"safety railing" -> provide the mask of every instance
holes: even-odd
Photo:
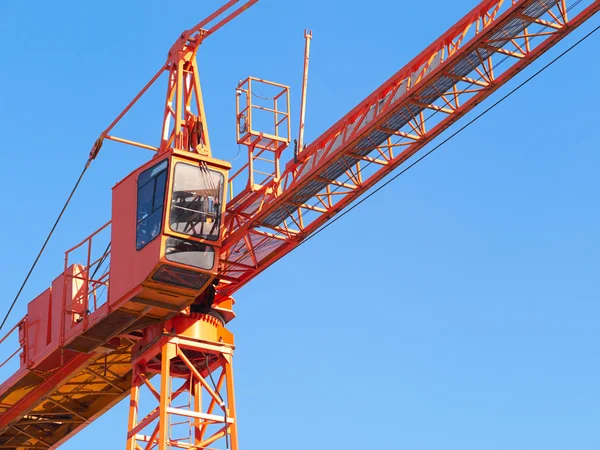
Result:
[[[84,329],[87,325],[87,318],[107,302],[110,273],[110,221],[75,246],[65,252],[63,297],[64,319],[62,328],[64,333],[67,323],[75,324],[84,321]]]
[[[236,139],[241,144],[247,145],[255,138],[262,135],[266,142],[259,142],[257,146],[271,146],[266,140],[272,139],[282,142],[289,143],[291,134],[290,113],[290,103],[289,86],[253,77],[249,77],[240,83],[236,89],[237,95],[236,109],[237,127]],[[261,87],[266,95],[259,95],[256,91],[257,86]]]
[[[10,329],[0,340],[0,355],[9,355],[0,359],[0,380],[5,380],[17,371],[21,367],[25,366],[27,362],[26,348],[27,336],[27,317],[25,317]]]
[[[248,162],[230,177],[230,195],[234,194],[234,181],[239,180],[235,185],[241,189],[250,188],[257,188],[277,179],[280,173],[280,158],[282,153],[288,146],[291,139],[290,108],[290,100],[289,87],[281,84],[253,77],[249,77],[238,85],[236,89],[236,137],[239,145],[244,145],[248,147]],[[257,88],[261,93],[257,93]]]

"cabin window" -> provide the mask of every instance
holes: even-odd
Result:
[[[168,161],[166,159],[153,167],[139,174],[138,183],[137,210],[136,245],[137,250],[141,249],[154,239],[161,233],[167,175]]]
[[[207,274],[195,272],[187,269],[165,265],[161,265],[152,277],[153,280],[162,283],[167,283],[172,285],[195,290],[200,290],[207,283],[210,278],[211,277]]]
[[[173,231],[195,237],[215,241],[219,239],[220,235],[221,209],[224,186],[224,178],[222,173],[208,169],[204,163],[197,165],[182,163],[177,163],[175,167],[170,216],[170,226]]]
[[[168,261],[174,262],[207,270],[212,269],[215,259],[215,252],[212,246],[196,242],[173,237],[169,237],[166,241],[165,248],[165,256]]]

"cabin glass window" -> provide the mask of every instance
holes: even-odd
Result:
[[[207,270],[212,269],[215,261],[215,252],[213,247],[209,245],[173,237],[169,237],[166,241],[165,248],[165,256],[168,261],[174,262]]]
[[[155,238],[161,233],[167,175],[168,160],[163,160],[162,162],[147,170],[141,173],[138,179],[137,214],[136,239],[136,245],[137,251],[141,249]]]
[[[219,239],[220,233],[221,209],[224,186],[224,177],[222,173],[207,168],[205,164],[195,165],[179,162],[175,167],[170,216],[170,226],[173,231],[195,237],[215,241]]]
[[[152,277],[153,280],[162,283],[167,283],[172,285],[196,290],[200,290],[207,282],[211,277],[207,274],[196,272],[182,268],[165,265],[161,265]]]

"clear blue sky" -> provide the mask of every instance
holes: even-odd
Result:
[[[594,37],[413,170],[276,265],[237,294],[237,319],[230,325],[237,338],[236,383],[241,449],[358,449],[369,448],[419,450],[590,450],[599,448],[600,393],[598,343],[600,244],[598,103],[599,37]],[[0,282],[3,286],[2,313],[6,310],[98,135],[163,62],[168,49],[179,34],[221,3],[215,0],[191,2],[144,1],[1,2],[0,35],[3,62],[0,74],[0,128],[4,169],[0,181],[2,200]],[[234,86],[248,74],[290,84],[297,119],[304,27],[314,29],[306,135],[312,140],[477,3],[473,0],[413,2],[378,0],[364,2],[265,0],[207,41],[199,58],[214,156],[229,159],[235,157]],[[90,171],[11,318],[11,326],[24,313],[26,303],[43,290],[62,269],[64,251],[109,219],[111,186],[148,157],[145,151],[107,145]],[[127,419],[126,405],[122,403],[62,447],[66,450],[124,448]],[[157,142],[162,87],[120,129],[124,135]],[[536,64],[536,68],[600,22],[597,16]]]

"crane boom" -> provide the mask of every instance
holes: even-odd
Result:
[[[290,140],[279,136],[267,138],[275,145],[274,171],[259,183],[253,183],[251,160],[229,180],[230,199],[225,203],[223,219],[203,219],[211,230],[222,228],[213,242],[194,249],[199,254],[214,246],[220,253],[204,270],[211,271],[210,288],[200,293],[213,302],[197,324],[191,312],[187,317],[176,316],[198,294],[190,288],[177,304],[163,299],[178,297],[168,292],[152,299],[146,274],[136,291],[112,274],[114,267],[123,279],[128,277],[128,266],[151,241],[160,255],[163,242],[154,235],[134,251],[130,245],[131,259],[120,257],[107,274],[94,280],[89,250],[87,266],[67,265],[49,289],[29,303],[29,314],[7,333],[8,337],[17,335],[18,347],[10,350],[8,361],[0,361],[0,370],[14,357],[21,365],[0,386],[0,448],[56,448],[132,392],[135,397],[151,375],[170,367],[165,355],[178,361],[180,369],[190,376],[186,388],[205,389],[213,396],[208,414],[190,413],[192,418],[224,423],[215,439],[232,437],[235,449],[237,445],[233,412],[233,383],[230,378],[233,337],[221,326],[233,316],[231,295],[276,261],[286,255],[374,185],[407,161],[508,81],[600,10],[600,0],[484,0],[439,38],[287,163],[278,161]],[[216,210],[224,207],[216,192],[222,192],[227,178],[209,170],[207,164],[219,164],[211,156],[195,56],[201,41],[259,0],[248,0],[223,19],[217,20],[241,0],[231,0],[206,19],[184,33],[170,50],[167,62],[101,136],[92,149],[91,159],[97,155],[104,138],[156,151],[156,159],[135,171],[119,189],[132,188],[119,209],[132,214],[119,223],[145,222],[147,214],[137,220],[128,200],[140,198],[139,178],[147,177],[155,194],[161,178],[164,187],[176,177],[169,164],[193,160],[208,186],[180,188],[178,209],[190,211],[189,197]],[[155,146],[133,142],[109,134],[113,128],[164,71],[170,75],[160,144]],[[115,300],[90,311],[80,305],[100,286],[110,286]],[[215,387],[208,386],[203,379],[220,360],[224,369],[218,383],[227,384],[227,406]],[[166,280],[192,281],[200,279],[196,272],[181,270],[184,264],[160,267]],[[190,332],[185,355],[173,333],[161,334],[164,321]],[[132,449],[139,430],[157,417],[144,418],[136,425],[137,409],[130,416],[129,445]],[[212,342],[200,342],[190,330],[198,325],[220,337]],[[150,212],[166,219],[165,200],[152,197]],[[155,350],[153,372],[144,372],[152,364],[140,357],[144,345]],[[199,224],[175,220],[180,238]],[[196,241],[165,236],[165,241],[176,240],[181,248],[170,246],[171,255]],[[122,235],[127,245],[114,241],[111,246],[125,248],[137,236],[132,228]],[[243,144],[258,147],[266,136],[259,132]],[[64,302],[47,318],[51,295]],[[289,113],[282,114],[275,105],[275,127],[289,119]],[[238,111],[238,124],[248,128],[246,113]],[[39,353],[31,350],[41,335],[44,346]],[[216,404],[224,410],[223,418],[211,414]],[[157,431],[144,438],[150,447],[157,438]],[[275,98],[287,96],[286,86],[269,83],[283,90]],[[93,284],[81,300],[76,292]],[[211,438],[202,439],[203,430],[195,438],[208,446]],[[199,210],[192,210],[193,214],[181,213],[179,217],[193,217]],[[158,340],[165,343],[159,352],[154,344]],[[165,414],[169,409],[158,391]],[[164,439],[165,418],[159,435]],[[84,243],[90,247],[93,234]],[[99,262],[109,257],[108,249]],[[272,150],[267,143],[261,150]]]
[[[557,0],[494,0],[483,2],[474,9],[307,147],[296,160],[291,160],[278,178],[256,190],[245,189],[228,202],[226,213],[223,264],[220,274],[222,282],[218,295],[224,297],[231,295],[273,263],[298,246],[302,241],[397,167],[404,163],[471,110],[599,10],[600,1],[587,2],[586,8],[574,17],[569,17],[569,2]]]

